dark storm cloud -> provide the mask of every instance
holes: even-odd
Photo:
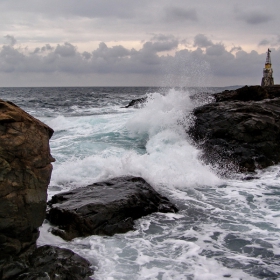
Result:
[[[169,22],[174,22],[191,21],[196,21],[198,20],[197,11],[194,9],[186,9],[179,7],[170,7],[165,10],[165,15],[164,20],[168,21]]]
[[[213,42],[207,38],[204,34],[199,34],[195,36],[194,41],[194,47],[198,47],[203,48],[208,47],[213,45]]]
[[[227,53],[226,49],[225,51],[225,46],[221,44],[214,44],[206,48],[206,55],[210,56],[214,56],[217,57],[221,56],[225,53]]]
[[[87,60],[91,58],[91,54],[90,53],[85,51],[85,52],[82,53],[82,57]]]
[[[143,47],[143,51],[157,52],[170,51],[178,47],[179,41],[179,40],[172,35],[166,36],[168,35],[159,34],[158,35],[154,35],[151,41],[144,43]]]
[[[175,49],[179,43],[174,36],[158,35],[154,35],[150,41],[143,43],[141,50],[129,49],[120,45],[109,47],[103,42],[100,43],[98,48],[91,52],[80,52],[75,46],[68,42],[54,46],[47,45],[41,48],[36,48],[35,51],[27,53],[25,50],[9,45],[4,45],[0,50],[0,72],[5,73],[22,73],[22,75],[37,73],[68,73],[72,75],[102,74],[123,75],[139,74],[147,76],[150,75],[173,75],[183,77],[183,82],[188,77],[198,77],[200,73],[207,70],[215,77],[234,77],[239,78],[260,76],[265,59],[265,54],[259,54],[255,51],[247,52],[243,51],[240,47],[234,47],[228,52],[223,44],[219,43],[214,43],[204,35],[199,34],[195,37],[197,46],[196,50],[190,50],[186,49],[175,52],[174,56],[168,55],[161,55],[162,50],[168,50]],[[280,49],[272,49],[272,53],[273,63],[276,65],[280,64]]]
[[[67,42],[65,42],[64,45],[62,45],[58,44],[54,51],[54,53],[59,55],[63,57],[74,56],[76,53],[76,47],[71,44]]]
[[[28,54],[24,53],[20,48],[14,48],[10,46],[3,46],[0,53],[0,71],[7,72],[53,72],[90,73],[156,73],[160,71],[160,66],[164,59],[159,56],[158,53],[171,50],[178,46],[178,40],[173,36],[169,36],[161,35],[154,35],[151,41],[145,42],[141,50],[128,49],[120,45],[109,47],[103,42],[100,43],[98,48],[90,53],[86,52],[80,53],[76,47],[70,43],[58,44],[55,48],[48,45],[41,48],[37,48]],[[42,50],[46,51],[47,48],[49,52],[42,52]]]
[[[128,56],[130,53],[130,51],[120,45],[109,48],[107,46],[104,42],[101,42],[99,45],[98,49],[92,52],[93,57],[98,58],[102,57],[102,58],[106,59],[115,58],[119,58]]]

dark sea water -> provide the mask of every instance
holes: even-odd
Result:
[[[210,280],[227,279],[280,279],[280,166],[275,166],[258,172],[253,180],[242,180],[242,175],[232,174],[231,179],[221,178],[213,167],[205,165],[200,159],[200,151],[194,147],[185,131],[193,121],[191,114],[193,108],[210,100],[211,93],[221,91],[226,88],[176,88],[114,87],[67,87],[63,88],[0,88],[1,99],[11,101],[53,128],[55,132],[50,142],[52,153],[56,160],[49,189],[49,197],[58,192],[76,188],[117,176],[126,175],[142,176],[159,192],[169,198],[181,210],[176,214],[156,213],[138,220],[135,231],[110,237],[91,236],[86,238],[77,238],[69,243],[47,232],[50,226],[47,222],[42,226],[38,245],[51,244],[71,249],[88,259],[96,269],[93,278],[97,280],[126,279],[159,279],[163,280],[176,279]],[[148,96],[148,101],[143,108],[122,108],[133,99]],[[192,97],[199,92],[205,92],[197,98]]]

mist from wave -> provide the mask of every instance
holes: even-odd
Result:
[[[176,214],[157,213],[138,219],[135,231],[110,237],[91,236],[86,238],[77,238],[70,242],[66,242],[48,233],[49,224],[43,224],[39,244],[53,243],[71,249],[90,260],[97,269],[94,279],[198,279],[277,279],[280,272],[279,266],[280,208],[279,200],[280,186],[279,181],[280,167],[276,166],[260,172],[251,181],[245,181],[237,174],[230,179],[220,178],[211,167],[206,165],[199,159],[200,151],[193,145],[186,132],[192,121],[191,111],[197,104],[191,97],[192,93],[186,90],[170,89],[163,93],[156,91],[147,93],[147,101],[144,107],[139,109],[125,109],[119,100],[88,109],[93,112],[78,115],[74,112],[69,114],[62,110],[53,116],[44,115],[40,118],[55,130],[51,143],[52,154],[56,158],[49,191],[49,197],[57,192],[86,185],[117,176],[128,175],[140,176],[147,180],[156,190],[170,198],[181,210]],[[79,111],[78,107],[73,109]]]

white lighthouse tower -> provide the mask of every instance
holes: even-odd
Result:
[[[261,86],[272,86],[274,85],[273,72],[271,61],[271,57],[270,55],[271,51],[272,50],[268,49],[267,54],[265,66],[263,70],[263,76],[261,84]]]

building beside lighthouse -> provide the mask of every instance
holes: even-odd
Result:
[[[265,65],[265,67],[263,69],[263,77],[261,82],[261,86],[273,86],[274,84],[273,71],[271,61],[271,57],[270,55],[271,51],[272,50],[268,49],[267,54]]]

